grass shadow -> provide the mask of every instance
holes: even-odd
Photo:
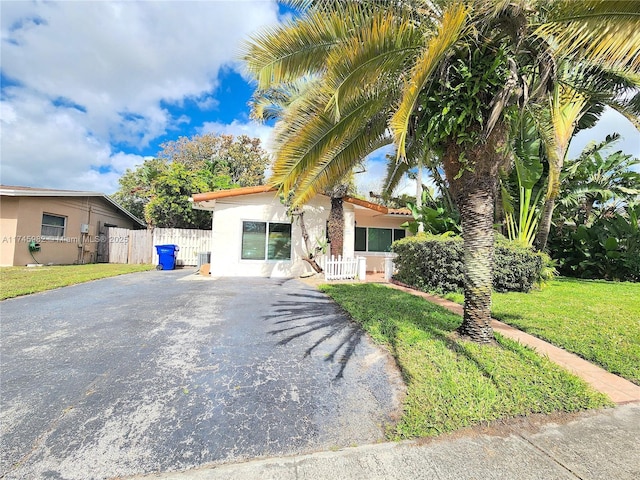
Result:
[[[436,341],[440,342],[457,356],[463,357],[473,364],[479,373],[493,383],[496,387],[500,387],[500,383],[493,370],[484,359],[482,354],[476,353],[477,344],[458,336],[457,331],[462,322],[461,317],[445,308],[418,297],[380,285],[360,285],[356,287],[363,290],[363,298],[372,299],[365,305],[352,305],[359,313],[351,316],[357,322],[362,323],[365,329],[379,333],[378,337],[391,347],[392,353],[397,359],[400,325],[420,330]],[[486,348],[502,349],[516,355],[524,360],[530,361],[527,351],[534,352],[530,349],[516,347],[507,342],[495,341],[486,345]],[[380,313],[384,311],[391,312],[386,318],[382,318]],[[333,287],[329,286],[326,290],[331,296]],[[348,310],[352,303],[349,299],[345,305]],[[383,297],[385,305],[377,303]],[[366,319],[361,321],[358,317]]]

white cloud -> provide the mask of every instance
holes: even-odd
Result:
[[[141,148],[190,119],[172,117],[163,104],[180,104],[186,99],[193,99],[203,109],[215,108],[218,101],[211,94],[216,88],[219,69],[234,63],[240,41],[258,28],[277,22],[277,6],[275,1],[244,2],[241,8],[233,1],[203,2],[0,2],[2,74],[15,86],[3,88],[1,115],[2,182],[56,188],[78,188],[107,191],[113,188],[121,171],[141,161],[141,156],[121,152]]]

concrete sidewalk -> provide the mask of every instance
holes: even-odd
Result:
[[[292,457],[282,457],[180,472],[131,477],[137,479],[192,480],[243,480],[252,479],[269,480],[328,479],[397,480],[426,479],[450,480],[467,479],[532,479],[634,480],[640,478],[640,403],[632,403],[610,409],[552,416],[539,415],[496,423],[488,427],[478,427],[427,440],[372,445]]]

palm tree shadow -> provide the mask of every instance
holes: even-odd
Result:
[[[462,320],[453,328],[451,324],[439,319],[441,315],[429,315],[429,321],[413,319],[412,322],[416,327],[426,332],[433,337],[443,342],[449,350],[451,350],[457,355],[463,356],[474,364],[480,373],[498,388],[503,388],[494,372],[489,369],[486,362],[479,356],[475,354],[470,346],[470,340],[460,337],[457,332],[457,327]],[[521,349],[515,349],[508,346],[495,340],[491,343],[487,344],[487,347],[506,350],[521,357],[526,361],[530,361]],[[452,314],[442,307],[430,304],[426,312],[437,312],[449,315]]]
[[[310,357],[320,346],[325,345],[332,349],[324,357],[324,362],[339,363],[339,369],[333,380],[335,381],[344,378],[344,372],[364,334],[363,330],[336,304],[328,297],[322,294],[308,294],[293,293],[287,294],[287,298],[275,302],[270,313],[263,316],[263,320],[271,322],[275,328],[267,332],[279,338],[277,345],[281,346],[289,344],[297,339],[308,338],[312,343],[302,352],[302,358]]]

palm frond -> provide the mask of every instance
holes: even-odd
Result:
[[[382,194],[391,196],[399,184],[401,180],[412,167],[409,162],[401,161],[397,159],[389,159],[385,176],[382,182]]]
[[[440,26],[434,36],[429,39],[425,47],[418,57],[405,82],[400,103],[390,122],[390,127],[394,134],[395,141],[398,151],[398,156],[402,157],[406,156],[405,146],[409,128],[409,121],[416,108],[419,96],[421,92],[430,80],[433,72],[448,50],[460,37],[466,24],[468,9],[465,5],[455,3],[444,12]]]
[[[544,135],[541,136],[545,145],[545,149],[549,165],[547,199],[557,197],[560,189],[560,175],[568,149],[576,125],[587,103],[588,99],[584,95],[566,86],[558,85],[550,99],[550,122],[553,132],[553,139],[551,140]]]
[[[327,61],[327,83],[335,92],[327,109],[333,110],[335,118],[339,118],[341,104],[351,99],[364,84],[368,86],[399,76],[422,45],[422,32],[407,19],[400,18],[389,11],[384,10],[371,14],[368,19],[353,36],[332,50]]]
[[[640,131],[640,119],[638,111],[634,106],[629,104],[612,101],[607,103],[607,105],[615,110],[619,113],[623,115],[630,123],[632,123],[637,130]],[[640,94],[637,95],[640,97]]]
[[[386,128],[385,119],[381,117],[378,122],[370,126],[367,136],[358,131],[346,138],[332,151],[326,154],[322,160],[306,175],[298,185],[295,192],[294,203],[299,204],[305,203],[316,194],[332,184],[336,179],[352,170],[354,166],[371,153],[384,146],[390,144],[393,140]]]
[[[348,106],[338,122],[334,122],[332,116],[324,111],[328,94],[317,94],[312,98],[287,112],[287,116],[276,129],[276,158],[270,183],[278,186],[286,191],[292,190],[295,185],[303,183],[305,176],[309,175],[318,162],[339,151],[343,142],[357,134],[370,135],[371,122],[363,123],[362,118],[375,119],[384,126],[384,116],[379,113],[385,111],[385,95],[362,92],[363,96]],[[351,162],[357,162],[362,158],[353,158]]]
[[[535,34],[545,37],[559,55],[565,58],[584,58],[592,62],[607,65],[611,67],[636,69],[640,67],[640,9],[637,1],[621,0],[566,0],[552,3],[546,21],[537,28]]]
[[[345,15],[345,9],[341,8],[330,12],[310,11],[302,17],[278,26],[265,29],[241,45],[241,56],[247,69],[258,81],[258,89],[266,89],[275,84],[292,81],[301,76],[325,71],[327,58],[331,50],[343,39],[350,37],[353,31],[358,29],[364,17]]]

